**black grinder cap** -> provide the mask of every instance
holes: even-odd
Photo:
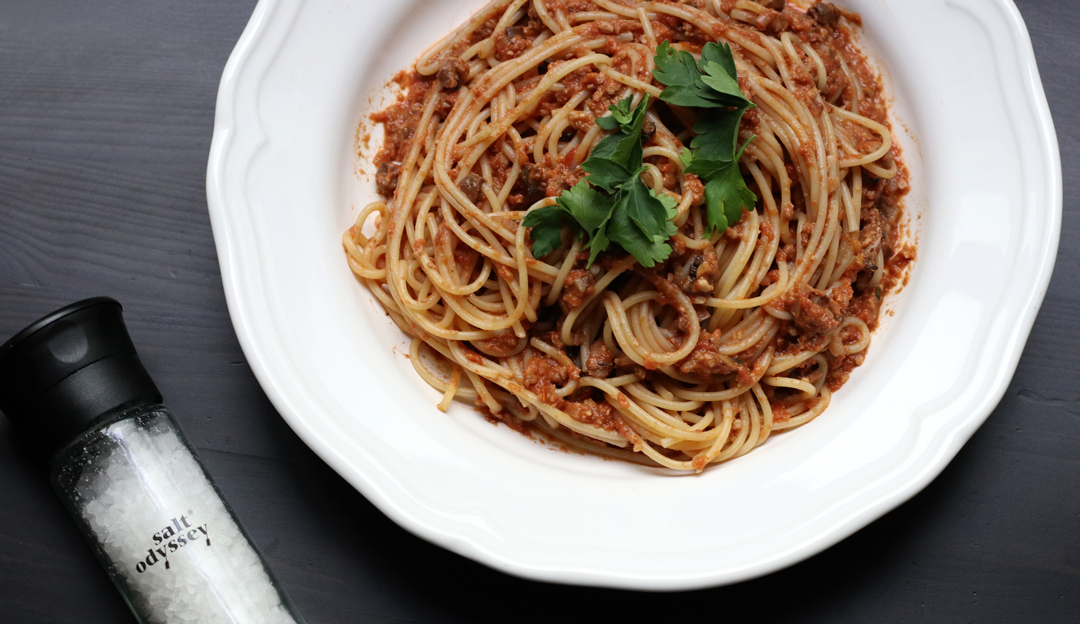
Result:
[[[22,330],[0,347],[0,409],[30,443],[47,456],[51,456],[89,428],[99,417],[121,405],[140,403],[161,403],[160,393],[139,359],[123,320],[121,304],[109,297],[96,297],[71,304],[49,314]]]

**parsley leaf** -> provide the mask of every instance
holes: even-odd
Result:
[[[696,135],[691,144],[694,149],[702,151],[702,156],[712,160],[732,160],[736,149],[736,138],[743,113],[754,105],[741,93],[732,51],[728,44],[706,43],[702,50],[702,60],[696,64],[692,55],[684,51],[675,51],[666,40],[657,48],[655,78],[668,87],[659,96],[663,101],[677,105],[719,110],[702,111],[693,129]]]
[[[702,59],[698,66],[704,74],[700,79],[717,93],[713,97],[723,97],[729,100],[729,105],[738,107],[752,104],[744,96],[739,86],[737,73],[731,49],[727,43],[719,44],[708,42],[702,49]]]
[[[612,193],[617,192],[619,186],[623,184],[633,176],[640,174],[640,170],[635,174],[622,165],[612,160],[590,157],[580,166],[583,170],[590,174],[587,179],[591,184]]]
[[[641,138],[621,133],[617,133],[608,136],[601,140],[593,149],[586,161],[582,163],[582,169],[588,172],[593,163],[597,160],[606,160],[628,169],[636,151],[638,155],[637,162],[641,160],[641,149],[639,140],[633,140]]]
[[[611,241],[607,235],[607,224],[610,219],[611,213],[609,211],[603,223],[603,227],[598,228],[594,233],[590,234],[590,241],[586,246],[590,251],[590,255],[587,263],[587,267],[591,267],[600,253],[609,247]]]
[[[673,49],[668,41],[664,41],[657,48],[654,60],[656,67],[653,71],[654,78],[667,87],[660,95],[660,99],[671,104],[690,107],[702,107],[709,108],[723,105],[717,93],[703,81],[699,70],[693,56],[689,52]]]
[[[707,227],[706,232],[710,237],[717,230],[722,231],[738,222],[742,215],[743,207],[752,210],[757,199],[756,195],[748,188],[739,170],[739,161],[749,141],[739,149],[732,161],[700,159],[688,150],[681,155],[685,166],[685,172],[697,175],[706,181],[705,190],[706,213]]]
[[[594,189],[587,180],[582,180],[569,190],[563,192],[557,200],[559,206],[567,212],[580,228],[579,232],[583,231],[589,234],[589,240],[584,248],[590,250],[589,267],[594,262],[599,253],[607,249],[610,242],[604,234],[604,227],[614,207],[615,199]]]
[[[737,73],[730,45],[726,42],[719,44],[712,42],[707,42],[702,49],[702,63],[714,63],[718,64],[723,72],[735,79],[734,85],[737,89]],[[743,97],[741,90],[735,90],[732,94],[741,98]]]
[[[558,205],[540,207],[529,212],[522,221],[522,226],[531,228],[530,235],[533,242],[532,249],[534,257],[541,258],[548,255],[562,244],[561,238],[563,217],[566,213],[563,207]]]
[[[670,206],[663,200],[655,195],[644,183],[639,175],[622,188],[623,197],[616,210],[622,209],[634,224],[648,237],[655,242],[664,242],[676,233],[676,228],[671,219],[675,216],[674,209],[674,200],[663,194],[664,199],[671,202]]]
[[[672,250],[667,241],[676,233],[676,227],[671,220],[675,214],[676,201],[666,194],[658,196],[645,186],[638,176],[628,187],[624,187],[605,230],[606,236],[636,258],[643,267],[650,268],[663,261],[671,254]]]
[[[667,87],[659,97],[669,103],[682,106],[704,108],[735,107],[747,107],[754,106],[743,95],[738,84],[738,78],[730,45],[708,42],[702,47],[702,60],[698,63],[689,52],[673,49],[667,40],[656,49],[654,78]]]
[[[600,228],[610,209],[604,210],[608,201],[607,197],[590,186],[588,182],[583,180],[561,194],[557,200],[557,204],[586,232],[592,232]]]
[[[606,228],[606,235],[621,246],[629,253],[634,256],[643,267],[650,268],[667,258],[672,252],[671,246],[664,242],[658,242],[653,238],[644,233],[632,220],[626,210],[615,209]],[[625,204],[625,198],[621,201]]]
[[[651,267],[670,256],[671,248],[667,241],[677,230],[672,222],[675,212],[675,200],[667,195],[656,195],[642,181],[641,176],[644,171],[641,136],[649,99],[647,94],[638,106],[633,107],[631,96],[608,108],[613,113],[596,121],[602,128],[617,131],[599,142],[581,166],[589,175],[559,196],[556,205],[532,210],[523,221],[523,226],[532,228],[533,253],[537,258],[549,254],[562,243],[563,218],[567,216],[578,236],[587,234],[589,239],[584,248],[590,251],[588,266],[592,265],[600,253],[615,243],[635,257],[642,266]]]
[[[744,206],[752,210],[757,198],[748,188],[739,171],[738,163],[746,145],[737,150],[738,133],[742,117],[746,110],[755,106],[741,91],[732,51],[728,44],[706,43],[702,48],[700,62],[695,63],[692,55],[682,51],[674,52],[666,40],[656,51],[654,78],[667,86],[659,98],[671,104],[698,108],[699,117],[693,128],[695,136],[682,157],[686,173],[697,174],[705,183],[707,233],[711,236],[716,230],[722,231],[739,220]]]
[[[613,114],[610,116],[601,117],[596,119],[596,123],[603,129],[608,130],[615,130],[619,128],[620,124]]]
[[[612,112],[612,116],[601,117],[596,120],[597,124],[602,128],[606,130],[614,130],[633,125],[633,117],[635,110],[631,108],[633,96],[629,96],[608,109]]]
[[[735,152],[741,118],[747,108],[738,108],[731,110],[711,110],[699,116],[693,128],[696,135],[690,143],[695,152],[695,156],[709,160],[732,160]]]
[[[642,158],[641,135],[644,123],[645,113],[648,107],[650,98],[647,94],[636,108],[629,110],[632,100],[631,96],[608,108],[614,113],[609,117],[604,117],[597,120],[614,120],[619,131],[602,139],[592,150],[589,157],[580,166],[589,174],[605,165],[598,165],[598,161],[609,161],[626,169],[626,177],[621,179],[626,182],[641,165]],[[607,126],[611,126],[612,122],[607,122]],[[607,129],[615,129],[614,125]],[[610,191],[614,190],[606,187]]]

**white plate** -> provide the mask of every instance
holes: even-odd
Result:
[[[261,0],[222,75],[207,180],[208,201],[230,312],[243,349],[264,390],[293,429],[331,466],[395,521],[425,539],[508,573],[553,582],[658,590],[699,588],[744,580],[788,566],[832,545],[908,499],[937,475],[998,403],[1012,375],[1049,280],[1059,237],[1062,191],[1056,139],[1027,33],[1016,7],[1006,0],[850,0],[846,6],[863,14],[868,38],[889,69],[899,117],[915,138],[902,136],[915,187],[907,205],[922,214],[917,264],[886,331],[876,334],[868,358],[821,417],[801,429],[775,436],[748,456],[691,476],[675,476],[629,464],[558,452],[488,422],[464,406],[443,415],[434,408],[439,397],[418,378],[402,355],[407,342],[350,273],[339,240],[361,207],[373,196],[373,185],[356,174],[356,127],[384,81],[480,6],[480,2]]]

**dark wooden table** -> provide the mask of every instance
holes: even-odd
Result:
[[[36,317],[71,301],[103,293],[119,299],[144,361],[209,469],[309,623],[497,621],[649,618],[771,622],[1068,622],[1080,620],[1080,223],[1080,1],[1021,0],[1060,140],[1065,182],[1065,212],[1056,272],[1014,379],[998,409],[938,479],[911,501],[823,554],[771,576],[730,587],[688,593],[648,594],[556,586],[514,579],[432,546],[391,523],[298,440],[269,403],[245,362],[228,317],[207,213],[204,183],[218,81],[224,65],[254,6],[254,0],[4,0],[0,7],[0,342]],[[131,623],[132,617],[38,471],[20,458],[6,421],[0,423],[0,623]]]

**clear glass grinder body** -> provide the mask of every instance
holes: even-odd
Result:
[[[99,427],[84,434],[57,455],[52,463],[51,482],[133,611],[145,623],[185,622],[286,623],[302,622],[213,483],[164,405],[147,405],[122,410]]]
[[[41,318],[0,346],[0,409],[12,423],[14,432],[37,460],[49,465],[51,483],[138,620],[143,624],[300,624],[304,623],[207,473],[162,399],[161,394],[139,359],[124,323],[119,302],[102,296],[74,303]]]

